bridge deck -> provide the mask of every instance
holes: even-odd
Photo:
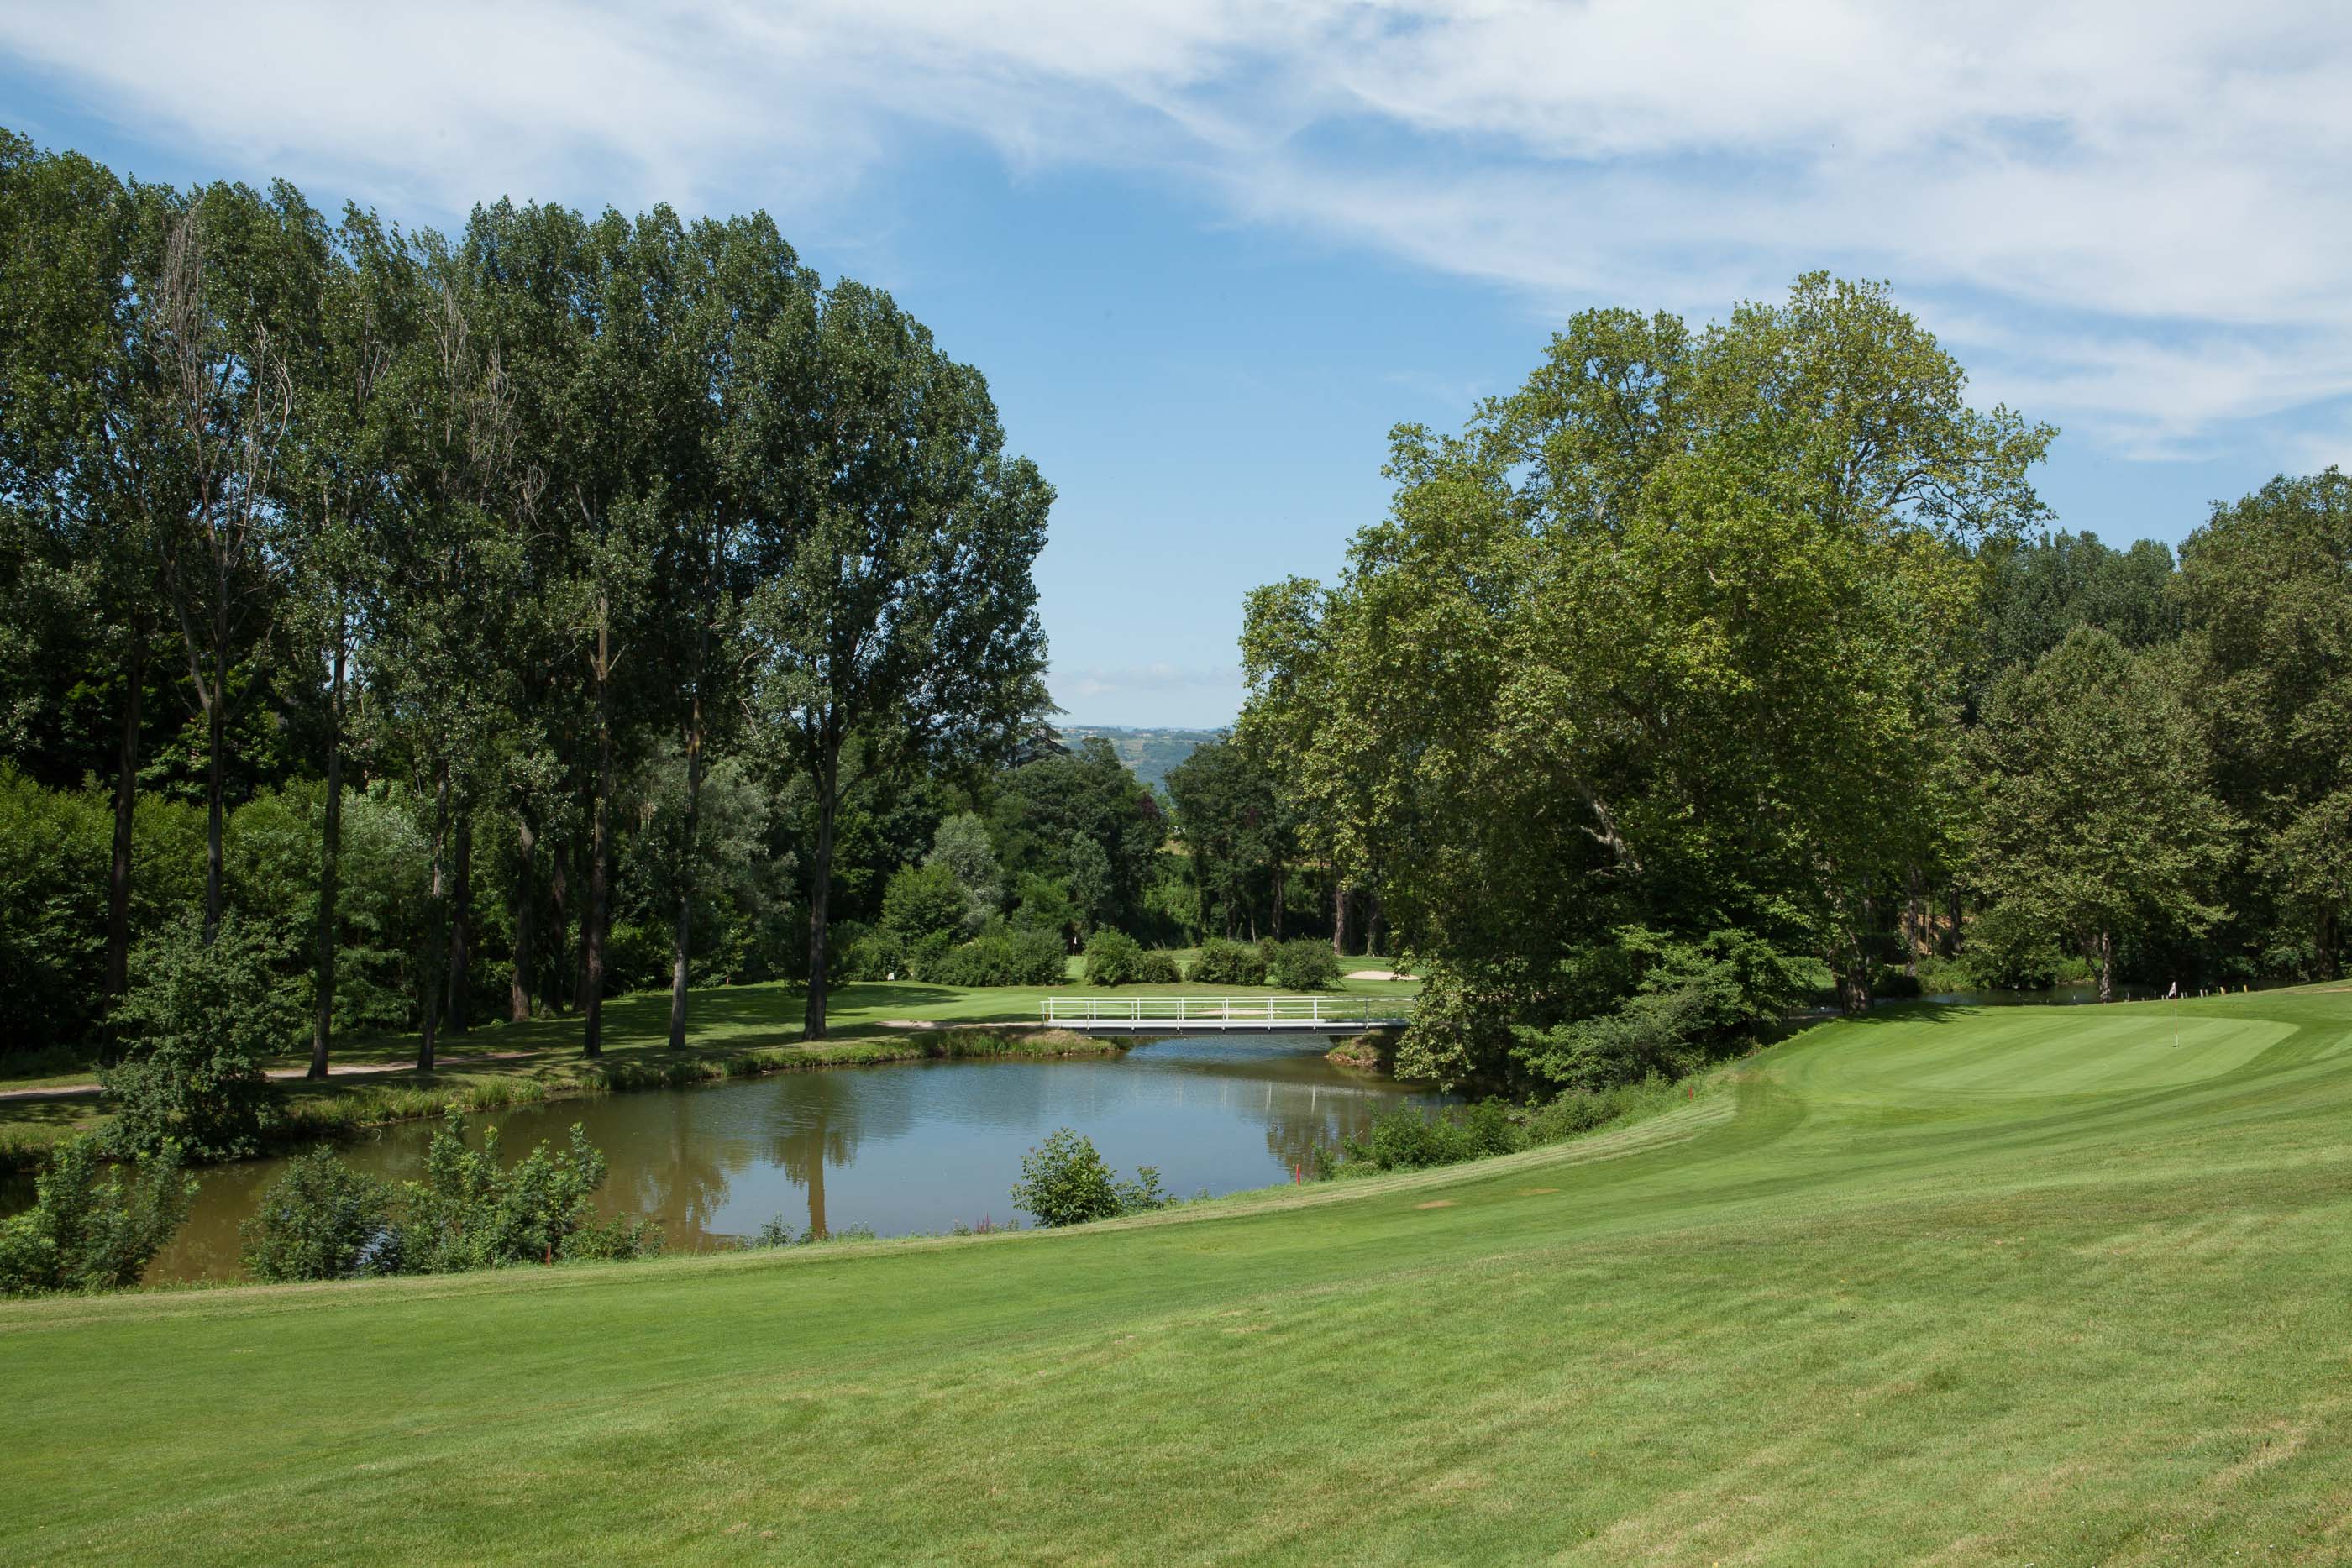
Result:
[[[1335,1036],[1402,1028],[1409,1019],[1396,998],[1311,997],[1202,998],[1204,997],[1049,998],[1043,1008],[1046,1026],[1093,1035],[1260,1034],[1317,1034]]]

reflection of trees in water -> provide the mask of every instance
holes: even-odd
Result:
[[[809,1071],[786,1082],[790,1092],[779,1097],[777,1124],[768,1133],[763,1152],[792,1181],[804,1188],[807,1200],[807,1228],[819,1237],[829,1233],[824,1180],[827,1167],[845,1167],[853,1162],[860,1141],[867,1137],[887,1138],[910,1128],[914,1113],[910,1084],[879,1081],[871,1074],[904,1070],[883,1068],[867,1071],[828,1070]]]
[[[669,1102],[657,1127],[647,1128],[642,1142],[624,1155],[636,1164],[628,1183],[633,1211],[656,1218],[672,1246],[711,1235],[710,1222],[724,1204],[730,1192],[730,1170],[745,1163],[740,1154],[730,1160],[725,1144],[696,1126],[694,1095],[669,1091],[661,1097]]]
[[[1353,1085],[1309,1086],[1275,1091],[1265,1108],[1266,1148],[1286,1169],[1307,1165],[1316,1147],[1333,1148],[1347,1138],[1365,1133],[1376,1118],[1396,1104],[1416,1103],[1420,1096],[1360,1088]]]

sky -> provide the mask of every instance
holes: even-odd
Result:
[[[1383,515],[1386,432],[1401,421],[1456,428],[1477,399],[1517,385],[1570,312],[1612,304],[1711,319],[1816,267],[1885,281],[1968,368],[1979,403],[2004,402],[2063,432],[2037,481],[2063,528],[2178,543],[2218,501],[2352,454],[2352,6],[2010,3],[1357,2],[766,0],[409,0],[401,5],[0,1],[0,124],[154,181],[290,178],[324,211],[352,200],[412,225],[455,229],[473,204],[504,195],[596,208],[772,213],[808,265],[884,287],[991,382],[1013,448],[1034,458],[1059,494],[1037,576],[1055,696],[1074,724],[1212,727],[1231,721],[1242,694],[1234,643],[1246,589],[1287,575],[1334,576],[1354,530]]]

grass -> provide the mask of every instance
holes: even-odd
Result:
[[[1071,1563],[2342,1563],[2352,1550],[2352,990],[2222,998],[2167,1009],[1906,1009],[1816,1028],[1715,1077],[1666,1113],[1562,1145],[1461,1167],[1258,1195],[1082,1230],[349,1285],[185,1291],[0,1306],[0,1374],[14,1436],[0,1450],[0,1561]]]
[[[518,1103],[803,1068],[872,1063],[950,1055],[1108,1053],[1122,1047],[1041,1027],[1046,998],[1097,996],[1277,994],[1267,988],[1192,986],[959,988],[904,983],[853,983],[836,988],[828,1009],[828,1040],[802,1041],[803,992],[782,983],[703,988],[694,992],[686,1049],[667,1049],[668,993],[621,996],[605,1005],[605,1051],[596,1063],[581,1057],[581,1021],[575,1017],[494,1023],[440,1040],[438,1056],[455,1064],[427,1075],[410,1071],[331,1078],[322,1084],[286,1080],[281,1141],[457,1109],[493,1110]],[[103,1120],[103,1106],[94,1099],[0,1098],[0,1173],[32,1168],[55,1139]],[[394,1065],[415,1061],[414,1036],[373,1035],[341,1041],[334,1052],[338,1064]],[[0,1080],[0,1090],[61,1089],[92,1082],[94,1067],[47,1060],[40,1073]],[[1410,998],[1419,982],[1343,982],[1342,994]],[[1034,1030],[956,1030],[954,1025],[1041,1023]],[[300,1067],[308,1051],[277,1058],[273,1067]]]

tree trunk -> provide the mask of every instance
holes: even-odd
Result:
[[[817,840],[812,865],[808,991],[804,1013],[803,1040],[819,1040],[826,1038],[827,970],[827,929],[831,862],[835,846],[835,816],[837,809],[838,743],[826,742],[818,769],[819,816]]]
[[[450,940],[446,982],[448,1032],[463,1034],[469,1029],[467,999],[470,961],[471,852],[472,844],[470,806],[460,805],[456,818]]]
[[[562,992],[562,979],[565,973],[562,946],[569,930],[568,909],[569,881],[567,846],[560,844],[551,853],[551,951],[543,970],[544,1000],[550,1012],[568,1011],[569,1003]]]
[[[110,872],[105,989],[110,997],[120,997],[126,991],[133,836],[147,632],[144,613],[133,615],[128,651],[128,685],[119,750],[114,801],[112,855]]]
[[[688,1009],[691,909],[698,865],[698,803],[702,775],[703,725],[699,693],[692,700],[687,741],[688,790],[685,818],[685,875],[681,880],[674,937],[672,997],[668,1035],[669,1049],[679,1050],[685,1046]]]
[[[2337,922],[2336,911],[2329,907],[2321,907],[2317,917],[2315,942],[2317,975],[2321,979],[2333,980],[2338,977],[2337,938]]]
[[[1273,939],[1279,943],[1282,939],[1284,905],[1286,894],[1286,868],[1280,861],[1276,861],[1272,869],[1272,903],[1270,932]]]
[[[335,1000],[340,860],[341,800],[343,758],[341,747],[346,666],[345,621],[338,614],[329,708],[320,886],[315,931],[313,1040],[307,1077],[321,1081],[328,1076]]]
[[[601,1055],[601,1029],[609,914],[609,803],[613,761],[610,686],[609,608],[604,607],[599,619],[595,675],[595,704],[598,746],[593,802],[587,916],[583,958],[583,1053],[591,1059]]]
[[[207,858],[204,929],[205,945],[208,946],[215,940],[222,919],[224,904],[224,875],[225,780],[223,764],[226,678],[216,661],[212,700],[206,705],[207,739],[206,803],[207,807]]]
[[[517,826],[520,862],[518,894],[515,905],[515,936],[509,986],[509,1022],[527,1022],[531,1015],[530,984],[535,911],[535,825],[528,808],[517,811]]]
[[[446,936],[445,874],[445,849],[447,828],[448,781],[446,768],[436,791],[435,822],[431,843],[431,872],[428,904],[429,915],[420,995],[421,1012],[417,1071],[434,1071],[442,990],[437,967]]]
[[[2112,1001],[2113,936],[2111,929],[2102,928],[2097,935],[2095,955],[2098,987],[2098,999],[2102,1004]]]
[[[1347,921],[1349,898],[1348,888],[1344,878],[1335,878],[1333,887],[1332,947],[1335,956],[1342,956],[1346,955]]]

